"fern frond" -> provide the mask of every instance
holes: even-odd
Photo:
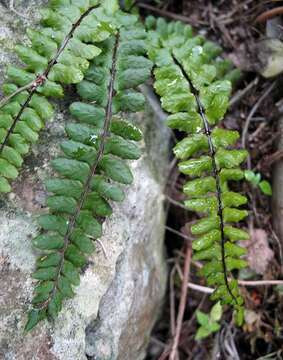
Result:
[[[127,23],[113,36],[101,44],[102,53],[92,61],[84,80],[76,87],[82,101],[73,103],[70,107],[70,111],[76,121],[66,125],[67,140],[61,143],[62,156],[52,162],[52,166],[59,176],[47,181],[46,186],[48,191],[52,193],[48,198],[49,214],[39,217],[39,223],[43,232],[33,240],[33,246],[46,253],[37,260],[37,269],[32,276],[39,281],[35,289],[35,296],[33,300],[33,309],[29,314],[26,330],[30,330],[41,320],[45,318],[54,319],[61,309],[63,300],[74,296],[73,287],[79,284],[81,268],[87,264],[87,256],[94,251],[94,240],[102,236],[102,221],[113,212],[109,201],[123,201],[125,192],[116,183],[128,185],[132,183],[134,177],[124,159],[134,160],[140,158],[140,148],[133,142],[141,140],[141,131],[133,125],[119,116],[119,111],[140,111],[144,102],[143,95],[134,89],[149,77],[152,66],[151,62],[144,57],[146,53],[146,33],[136,22],[136,17],[127,15]]]
[[[25,67],[9,66],[7,72],[8,82],[3,85],[3,92],[6,97],[0,101],[0,193],[6,193],[11,191],[10,181],[15,179],[18,175],[18,171],[23,162],[23,156],[29,152],[30,145],[36,142],[44,123],[53,116],[53,108],[48,99],[49,97],[58,98],[63,98],[63,85],[78,83],[83,80],[84,74],[89,66],[89,61],[101,53],[101,49],[95,45],[99,42],[107,39],[114,30],[118,22],[117,15],[109,11],[107,4],[101,5],[95,0],[78,1],[74,0],[51,0],[49,6],[41,11],[41,27],[35,30],[27,29],[27,35],[30,41],[30,46],[17,45],[15,50]],[[109,25],[111,20],[113,25]]]
[[[239,166],[245,159],[248,153],[244,150],[233,149],[239,136],[238,132],[216,127],[227,111],[231,89],[231,79],[238,78],[238,71],[232,69],[231,63],[220,58],[221,48],[215,44],[205,40],[201,35],[193,36],[192,28],[179,22],[166,23],[163,19],[156,20],[150,16],[147,21],[148,29],[155,29],[149,32],[149,56],[155,65],[155,90],[160,95],[162,107],[169,113],[168,120],[169,127],[182,131],[189,134],[174,147],[174,155],[180,160],[179,169],[182,173],[191,177],[184,187],[184,193],[190,198],[185,201],[185,205],[189,210],[205,214],[204,218],[196,222],[191,228],[192,234],[199,237],[193,241],[194,259],[207,261],[201,270],[201,274],[207,278],[208,284],[217,287],[212,296],[212,300],[221,300],[222,304],[232,304],[236,311],[240,323],[243,313],[243,300],[240,294],[237,282],[232,276],[232,271],[240,269],[246,266],[246,262],[240,258],[246,251],[234,241],[248,239],[248,234],[234,226],[247,216],[247,210],[238,209],[248,201],[245,196],[229,190],[228,182],[232,180],[239,180],[243,178],[243,172]]]

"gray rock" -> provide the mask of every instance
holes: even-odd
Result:
[[[149,336],[161,306],[166,284],[166,268],[163,245],[164,226],[165,216],[163,208],[163,190],[168,160],[169,133],[162,123],[162,117],[153,115],[149,107],[144,114],[140,113],[131,118],[144,130],[146,142],[142,143],[143,153],[142,159],[131,164],[135,180],[133,185],[126,189],[127,196],[122,205],[114,205],[114,215],[104,223],[104,235],[101,239],[107,254],[107,259],[98,243],[96,252],[89,260],[89,264],[82,277],[74,299],[66,302],[62,312],[53,324],[43,323],[30,334],[23,334],[23,328],[32,295],[33,283],[30,274],[34,267],[36,255],[31,246],[31,239],[38,231],[35,219],[37,215],[46,211],[44,204],[46,195],[42,184],[44,178],[52,173],[47,163],[58,151],[58,141],[62,138],[64,123],[68,116],[66,106],[55,104],[56,116],[42,132],[40,141],[32,150],[26,161],[20,177],[13,183],[13,193],[0,199],[0,358],[7,360],[78,360],[95,359],[113,359],[134,360],[144,358]],[[24,28],[29,22],[0,5],[0,79],[3,80],[4,69],[6,64],[17,61],[15,57],[10,51],[16,43],[25,41]],[[17,11],[34,21],[41,1],[18,1],[16,7]]]

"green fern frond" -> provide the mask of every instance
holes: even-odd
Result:
[[[17,45],[15,50],[25,67],[9,66],[7,72],[8,81],[2,87],[5,98],[0,101],[0,193],[6,193],[11,191],[10,181],[15,179],[23,162],[23,157],[29,152],[30,146],[38,140],[39,132],[47,121],[53,116],[53,108],[48,99],[49,97],[58,98],[63,98],[63,86],[67,84],[76,84],[82,81],[89,66],[89,61],[101,53],[97,43],[105,40],[113,33],[121,17],[120,11],[114,14],[104,1],[100,6],[98,0],[52,0],[47,8],[41,10],[41,25],[39,29],[27,29],[27,35],[31,44],[27,46]]]
[[[198,260],[202,260],[206,262],[200,273],[207,278],[208,284],[217,287],[212,296],[212,300],[221,300],[222,304],[232,304],[236,311],[238,322],[241,322],[243,311],[243,300],[240,294],[237,282],[232,276],[232,271],[240,269],[246,266],[246,262],[239,257],[245,254],[244,249],[235,244],[235,241],[247,239],[248,234],[234,226],[247,216],[247,210],[238,209],[247,202],[247,197],[229,190],[228,182],[232,180],[239,180],[243,178],[243,172],[239,166],[246,158],[247,154],[245,150],[232,149],[239,136],[238,132],[216,127],[227,112],[231,90],[231,79],[238,79],[239,71],[233,69],[232,64],[219,57],[221,51],[220,47],[201,36],[193,36],[192,28],[179,22],[166,23],[163,19],[156,20],[150,16],[146,21],[149,32],[149,56],[155,65],[155,89],[161,98],[162,107],[169,113],[168,120],[169,127],[182,131],[189,134],[174,147],[174,155],[180,160],[179,169],[182,173],[192,178],[184,185],[184,193],[190,198],[185,201],[185,205],[189,210],[204,214],[204,218],[196,222],[191,228],[192,234],[198,237],[193,241],[194,257]]]
[[[140,148],[133,142],[141,140],[141,131],[118,114],[122,111],[138,111],[142,109],[144,98],[135,88],[146,80],[151,73],[152,63],[144,57],[147,51],[145,30],[136,22],[136,17],[127,14],[126,21],[117,33],[101,44],[102,53],[92,61],[83,81],[76,87],[82,101],[73,103],[70,107],[70,112],[77,122],[71,122],[66,125],[68,140],[61,142],[62,156],[52,162],[52,166],[59,176],[46,182],[47,190],[52,193],[47,200],[49,214],[39,217],[39,223],[42,229],[41,234],[33,240],[33,246],[45,253],[37,260],[37,268],[32,277],[38,280],[33,301],[33,308],[29,313],[26,330],[31,330],[42,318],[54,319],[62,307],[63,300],[74,296],[73,287],[79,284],[81,268],[87,264],[87,256],[94,252],[94,241],[102,235],[102,224],[104,219],[113,212],[109,201],[122,201],[125,193],[117,183],[128,185],[132,183],[134,177],[124,159],[134,160],[140,158]]]

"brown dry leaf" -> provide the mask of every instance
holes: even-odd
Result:
[[[250,235],[250,240],[242,242],[242,246],[246,247],[248,252],[247,255],[247,260],[249,264],[250,268],[259,274],[263,274],[267,268],[268,264],[274,257],[274,252],[270,248],[268,242],[267,234],[265,230],[261,229],[254,229]]]

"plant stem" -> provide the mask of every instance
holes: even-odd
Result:
[[[221,259],[223,270],[223,274],[226,288],[233,299],[237,304],[237,300],[232,291],[230,287],[228,279],[228,275],[225,257],[225,245],[224,222],[223,214],[222,197],[222,193],[219,174],[216,161],[216,151],[212,141],[211,132],[208,120],[206,116],[204,108],[199,97],[199,92],[194,86],[191,80],[185,71],[182,65],[176,58],[173,53],[172,55],[173,59],[175,63],[180,69],[184,77],[188,82],[190,89],[196,100],[199,112],[202,119],[204,128],[204,132],[207,137],[212,165],[212,172],[216,182],[216,194],[218,205],[218,216],[220,221],[221,243]]]
[[[176,327],[175,334],[171,351],[170,353],[169,360],[176,360],[178,346],[180,338],[182,326],[183,319],[186,306],[187,296],[188,292],[188,288],[187,284],[189,279],[190,269],[192,251],[191,248],[191,244],[188,243],[186,247],[185,264],[184,262],[183,278],[181,292],[181,297],[178,311]]]

